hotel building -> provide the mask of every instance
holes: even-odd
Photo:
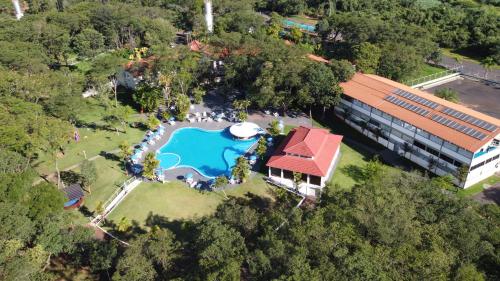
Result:
[[[335,114],[349,125],[373,140],[437,175],[452,175],[456,184],[461,187],[466,188],[500,171],[500,120],[465,107],[442,99],[430,94],[379,76],[358,73],[349,81],[341,84],[344,93],[340,105],[335,107]]]

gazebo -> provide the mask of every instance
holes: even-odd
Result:
[[[250,122],[243,122],[232,125],[229,129],[230,133],[235,137],[239,139],[249,139],[263,132],[263,131],[257,124]]]

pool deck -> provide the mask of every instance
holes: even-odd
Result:
[[[160,139],[156,141],[154,145],[148,145],[148,149],[139,160],[140,164],[144,159],[145,155],[149,152],[156,152],[169,141],[170,137],[175,130],[182,128],[186,128],[190,127],[199,128],[207,130],[222,130],[236,123],[225,120],[218,122],[195,122],[191,123],[187,121],[177,121],[173,126],[167,123],[162,123],[165,128],[165,132]],[[247,121],[257,123],[261,128],[266,129],[271,121],[276,119],[283,120],[284,125],[305,126],[310,126],[310,120],[304,115],[292,117],[286,116],[287,117],[281,116],[277,117],[258,111],[249,111],[249,115]],[[192,168],[184,167],[183,167],[169,169],[164,171],[164,179],[167,181],[180,180],[184,180],[184,175],[191,172],[193,175],[193,180],[199,182],[206,182],[210,179],[200,174],[200,173]],[[194,105],[194,109],[190,110],[190,114],[197,112],[210,112],[213,110],[220,110],[224,108],[222,106],[216,109],[210,108],[204,104]],[[255,143],[249,150],[250,153],[255,149],[256,145]],[[231,106],[226,105],[226,109]]]

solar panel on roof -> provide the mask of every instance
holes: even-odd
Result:
[[[394,90],[393,93],[399,96],[403,97],[407,99],[423,105],[433,109],[437,108],[439,105],[439,104],[419,96],[403,90],[398,88]]]
[[[446,107],[440,111],[442,112],[450,116],[451,116],[475,126],[491,132],[495,131],[497,128],[497,126],[488,122],[476,118],[462,112]]]
[[[449,119],[437,114],[435,114],[430,118],[434,121],[448,127],[465,134],[480,140],[483,140],[487,135],[481,132],[467,126],[463,125],[460,124],[450,119]]]
[[[425,116],[429,114],[429,111],[414,105],[406,102],[396,97],[392,96],[388,96],[384,98],[384,99],[396,105],[404,108],[408,110],[423,116]]]

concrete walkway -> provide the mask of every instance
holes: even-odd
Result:
[[[110,198],[110,202],[106,204],[103,214],[101,215],[96,216],[91,222],[92,224],[99,225],[101,221],[107,217],[123,200],[126,196],[142,182],[139,178],[138,178],[133,177],[132,181],[124,183],[124,185],[121,190],[114,198]]]
[[[466,75],[495,82],[500,83],[500,69],[493,69],[489,71],[487,77],[484,76],[486,72],[483,66],[477,63],[470,61],[464,60],[459,63],[453,58],[443,55],[440,63],[438,64],[449,69],[455,68],[460,66],[461,68],[460,72]]]

